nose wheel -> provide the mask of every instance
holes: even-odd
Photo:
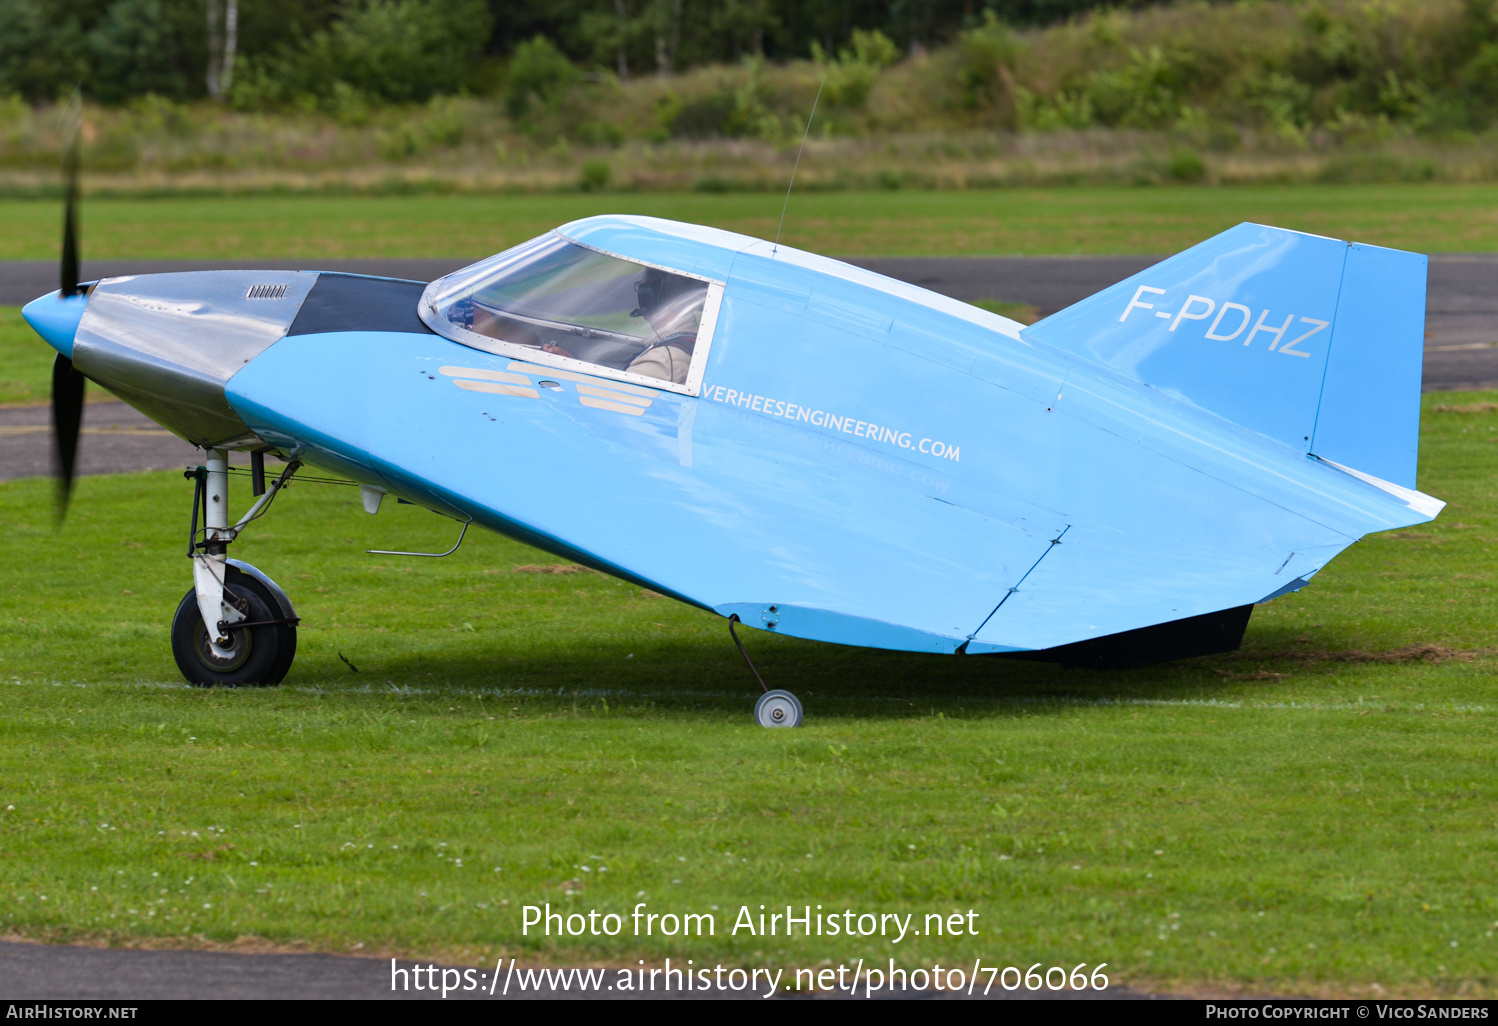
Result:
[[[171,643],[174,658],[186,681],[196,686],[279,685],[295,659],[297,615],[285,593],[268,577],[249,564],[227,556],[228,547],[248,524],[262,516],[277,493],[285,486],[301,464],[291,461],[275,483],[265,489],[262,454],[252,453],[252,474],[258,499],[238,522],[230,527],[227,515],[229,472],[227,451],[211,448],[205,466],[188,470],[184,476],[196,481],[187,553],[193,562],[194,587],[181,601],[172,622]],[[198,526],[200,513],[204,527],[200,533]]]
[[[778,689],[768,691],[761,695],[754,708],[755,723],[763,727],[797,727],[801,725],[803,712],[799,701],[791,692]]]
[[[196,590],[189,590],[179,605],[172,624],[171,642],[174,659],[187,682],[201,687],[254,685],[269,686],[279,684],[291,667],[296,651],[296,625],[286,619],[275,597],[260,581],[232,566],[227,568],[222,600],[243,614],[243,619],[227,627],[221,639],[216,625],[211,633],[202,618]]]

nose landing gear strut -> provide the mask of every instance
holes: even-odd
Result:
[[[175,662],[189,683],[200,686],[276,685],[285,677],[295,657],[297,616],[286,594],[268,576],[245,562],[227,557],[227,547],[247,524],[260,516],[301,465],[292,461],[236,525],[228,524],[228,458],[226,450],[210,450],[205,466],[189,470],[183,475],[196,481],[188,554],[193,560],[194,588],[183,597],[172,622],[171,641]],[[198,525],[200,511],[204,525],[200,533]]]

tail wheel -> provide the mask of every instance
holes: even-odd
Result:
[[[754,715],[756,723],[763,727],[799,727],[802,721],[802,706],[796,696],[785,690],[775,689],[763,693],[755,704]]]
[[[296,646],[296,629],[293,624],[265,623],[283,616],[277,601],[258,580],[230,566],[225,581],[225,596],[245,614],[247,622],[265,624],[246,628],[229,628],[227,646],[215,645],[208,627],[203,623],[194,591],[190,590],[179,605],[172,624],[171,639],[173,654],[180,671],[189,683],[198,686],[277,685],[283,680],[294,659]]]

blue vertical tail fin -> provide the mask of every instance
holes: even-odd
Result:
[[[1023,337],[1059,347],[1316,456],[1407,488],[1415,488],[1427,257],[1245,222],[1024,329]]]

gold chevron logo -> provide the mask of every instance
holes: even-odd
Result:
[[[574,383],[580,405],[640,417],[653,403],[652,392],[647,388],[573,372],[513,360],[506,371],[450,366],[439,367],[439,373],[453,379],[456,386],[463,390],[498,395],[538,399],[540,386],[566,392],[562,382]]]

